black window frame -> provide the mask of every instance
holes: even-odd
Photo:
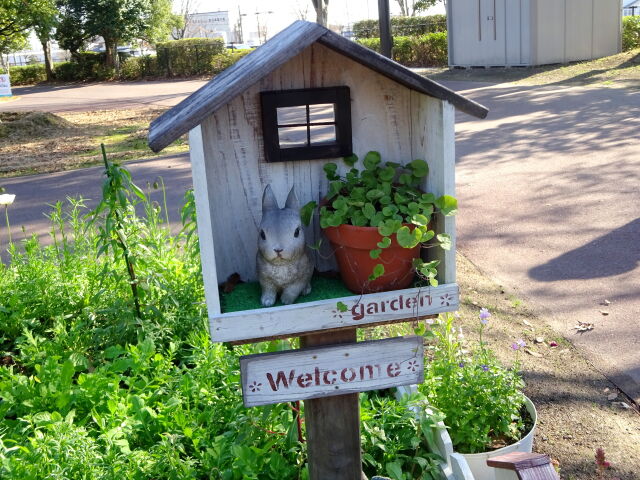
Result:
[[[260,92],[262,112],[262,128],[266,162],[273,162],[303,160],[337,158],[352,155],[351,107],[350,90],[348,86],[270,91]],[[279,125],[277,118],[277,108],[296,106],[306,106],[307,145],[303,147],[295,147],[281,148],[278,129],[290,125]],[[335,142],[319,145],[311,145],[310,140],[310,127],[314,125],[328,125],[335,125]],[[309,116],[309,106],[318,104],[334,104],[334,122],[311,122]]]

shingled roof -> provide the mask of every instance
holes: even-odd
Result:
[[[411,89],[433,97],[448,101],[461,111],[480,118],[486,117],[488,110],[483,106],[431,80],[418,75],[407,68],[369,49],[347,39],[318,24],[304,21],[296,21],[273,37],[263,45],[241,59],[191,95],[153,121],[150,126],[149,135],[149,146],[155,152],[160,151],[262,78],[276,69],[311,45],[317,42]]]

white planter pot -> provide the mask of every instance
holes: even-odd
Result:
[[[495,469],[487,466],[486,462],[489,458],[513,452],[531,452],[537,423],[537,412],[534,405],[529,398],[525,396],[525,406],[532,418],[533,426],[529,433],[518,442],[490,452],[471,454],[460,454],[453,451],[451,439],[444,424],[434,430],[436,441],[436,452],[447,461],[441,465],[441,470],[447,480],[496,480]],[[396,398],[415,393],[418,388],[414,385],[397,388]],[[415,409],[416,416],[420,414]]]
[[[469,454],[461,454],[465,459],[475,479],[480,480],[496,480],[495,469],[487,466],[487,459],[497,456],[513,452],[526,452],[531,453],[537,420],[537,412],[534,405],[528,397],[525,397],[525,406],[533,420],[533,427],[527,435],[517,442],[499,449],[488,452]]]

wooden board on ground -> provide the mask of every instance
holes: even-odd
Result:
[[[224,342],[247,343],[276,338],[285,338],[304,334],[377,325],[402,321],[416,320],[444,312],[457,310],[459,303],[459,290],[457,284],[447,284],[436,287],[423,287],[323,300],[319,301],[215,315],[210,318],[210,329],[211,337],[214,342]],[[341,312],[340,303],[344,306]]]
[[[403,385],[419,383],[423,382],[423,344],[422,337],[410,336],[351,344],[317,347],[291,351],[246,356],[240,358],[242,385],[244,405],[249,407],[298,400],[304,400],[380,389]]]

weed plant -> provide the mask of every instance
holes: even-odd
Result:
[[[133,184],[127,171],[114,169],[110,178],[120,175],[118,183],[105,185],[102,205],[90,213],[81,198],[55,204],[49,216],[51,244],[43,247],[35,237],[9,248],[9,263],[0,267],[0,478],[16,480],[39,479],[107,480],[178,479],[308,479],[304,445],[299,441],[294,412],[288,403],[248,409],[242,405],[239,382],[239,356],[270,351],[287,346],[283,341],[236,347],[211,343],[208,334],[192,192],[187,192],[182,212],[183,230],[171,235],[164,210]],[[421,445],[423,435],[411,412],[382,400],[373,402],[363,394],[363,446],[371,450],[364,459],[368,475],[387,471],[396,480],[407,479],[410,471],[428,479],[432,460]],[[132,293],[132,281],[137,285],[137,297]]]

